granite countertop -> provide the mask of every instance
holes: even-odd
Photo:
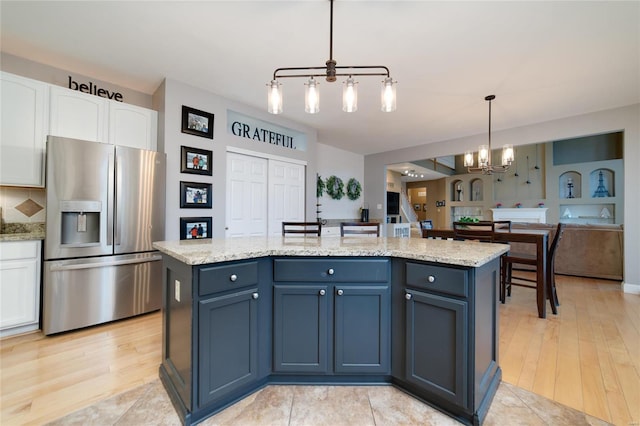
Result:
[[[493,244],[470,241],[457,241],[416,238],[386,238],[358,237],[324,238],[301,236],[247,237],[223,239],[211,239],[155,242],[153,246],[161,252],[189,265],[196,265],[269,256],[385,256],[435,262],[454,265],[476,267],[481,266],[507,252],[510,246],[503,244]]]
[[[9,241],[19,241],[40,240],[44,240],[45,234],[45,223],[3,223],[0,230],[0,242]]]

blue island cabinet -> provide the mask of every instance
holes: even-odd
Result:
[[[274,258],[274,285],[273,368],[274,374],[308,374],[331,375],[367,374],[390,375],[390,260],[386,258]]]
[[[397,257],[355,256],[293,256],[275,255],[190,266],[165,253],[163,257],[163,348],[160,378],[183,424],[197,423],[268,384],[324,383],[363,384],[393,384],[466,424],[482,424],[501,378],[498,362],[497,314],[499,257],[476,267],[451,265]]]

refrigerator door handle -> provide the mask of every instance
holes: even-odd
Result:
[[[108,179],[107,208],[107,225],[106,234],[107,246],[112,246],[113,244],[114,208],[114,203],[115,203],[113,190],[111,182],[113,182],[114,174],[113,176],[114,166],[115,168],[114,154],[110,153],[108,156]]]
[[[162,255],[152,255],[152,256],[143,258],[129,259],[117,260],[106,262],[90,262],[78,264],[72,264],[66,265],[62,264],[57,264],[54,262],[50,269],[52,271],[64,271],[73,270],[90,269],[94,268],[115,266],[140,263],[145,263],[162,260]]]
[[[114,228],[114,245],[119,246],[121,243],[121,224],[123,220],[122,215],[123,215],[122,194],[122,168],[121,166],[123,161],[122,156],[118,155],[116,157],[115,169],[114,169],[116,178],[115,191],[115,201]]]

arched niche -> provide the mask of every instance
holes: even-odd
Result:
[[[471,187],[470,198],[471,201],[483,201],[484,197],[483,192],[483,183],[482,179],[478,178],[476,178],[471,181],[470,186]]]
[[[563,199],[578,198],[582,197],[581,191],[582,185],[582,176],[579,172],[573,171],[567,171],[559,176],[559,198]]]
[[[604,168],[594,170],[590,173],[589,184],[589,192],[592,198],[615,197],[614,179],[616,173],[612,170]]]
[[[466,196],[465,192],[464,183],[462,180],[455,180],[451,182],[451,201],[464,201],[464,200]]]

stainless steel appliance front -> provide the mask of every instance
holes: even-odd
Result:
[[[154,258],[153,242],[164,239],[165,203],[165,154],[106,144],[49,136],[47,140],[46,196],[47,213],[44,258],[43,327],[45,334],[49,334],[104,322],[159,309],[160,303],[161,282],[159,261]]]

